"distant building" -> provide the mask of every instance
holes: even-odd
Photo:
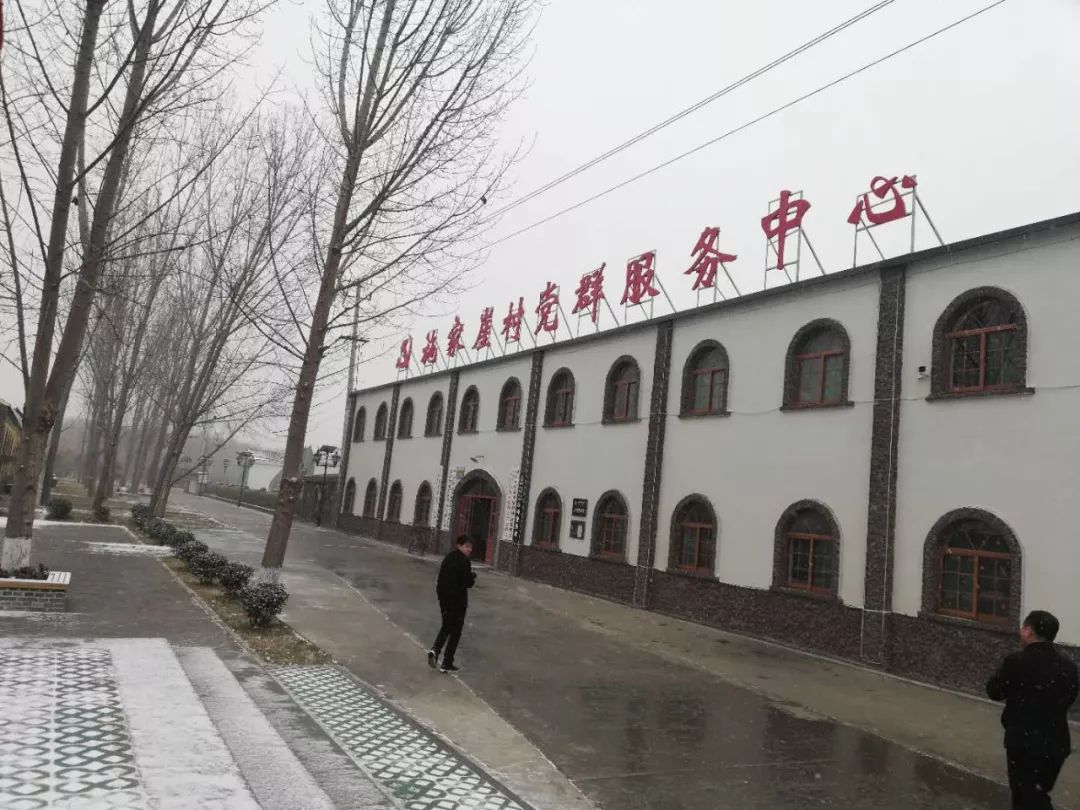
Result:
[[[22,413],[5,401],[0,400],[0,490],[6,491],[14,478],[18,447],[21,439],[22,429]]]

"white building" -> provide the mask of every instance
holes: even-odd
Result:
[[[430,552],[443,552],[457,532],[474,537],[477,556],[511,573],[950,685],[978,687],[1000,654],[1013,648],[1019,620],[1032,608],[1051,610],[1062,621],[1061,642],[1080,646],[1080,605],[1074,593],[1080,550],[1073,538],[1071,504],[1080,488],[1080,330],[1074,329],[1080,290],[1080,213],[893,259],[488,361],[355,392],[349,398],[352,440],[343,463],[344,499],[341,527]]]

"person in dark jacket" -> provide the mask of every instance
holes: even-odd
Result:
[[[444,673],[454,673],[460,669],[453,663],[464,625],[468,602],[468,590],[476,583],[476,575],[472,572],[470,559],[473,548],[469,537],[462,535],[456,539],[456,547],[444,558],[439,571],[436,590],[442,618],[442,624],[436,640],[427,654],[429,666],[435,669],[444,646],[446,651],[439,670]]]
[[[1020,632],[1023,649],[1006,657],[998,670],[987,683],[986,690],[991,700],[1006,701],[1001,720],[1004,729],[1008,774],[1014,810],[1052,810],[1050,792],[1071,749],[1067,712],[1077,698],[1080,685],[1077,665],[1053,644],[1059,629],[1059,621],[1047,611],[1033,611],[1025,619]]]

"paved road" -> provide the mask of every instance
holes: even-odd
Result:
[[[603,810],[713,810],[718,807],[787,809],[840,806],[849,810],[991,810],[1008,806],[1007,792],[1000,786],[868,733],[810,715],[795,705],[783,705],[697,669],[675,664],[610,634],[575,623],[527,595],[508,578],[481,573],[462,648],[463,680],[502,717],[518,728]],[[354,537],[297,523],[290,542],[289,563],[322,566],[347,580],[402,630],[424,640],[433,636],[438,624],[432,608],[433,564]],[[207,499],[183,497],[178,502],[263,538],[270,516]],[[385,687],[393,694],[393,673],[386,673]]]

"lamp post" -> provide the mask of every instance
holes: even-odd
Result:
[[[237,463],[241,469],[241,480],[237,503],[238,508],[242,505],[242,496],[248,473],[248,471],[255,461],[253,453],[245,450],[237,453],[236,459]]]
[[[321,521],[326,492],[326,488],[327,472],[329,467],[337,467],[341,457],[336,447],[328,445],[322,445],[316,453],[313,460],[316,467],[321,466],[323,469],[322,486],[320,492],[317,510],[315,516],[315,524],[321,527]]]

